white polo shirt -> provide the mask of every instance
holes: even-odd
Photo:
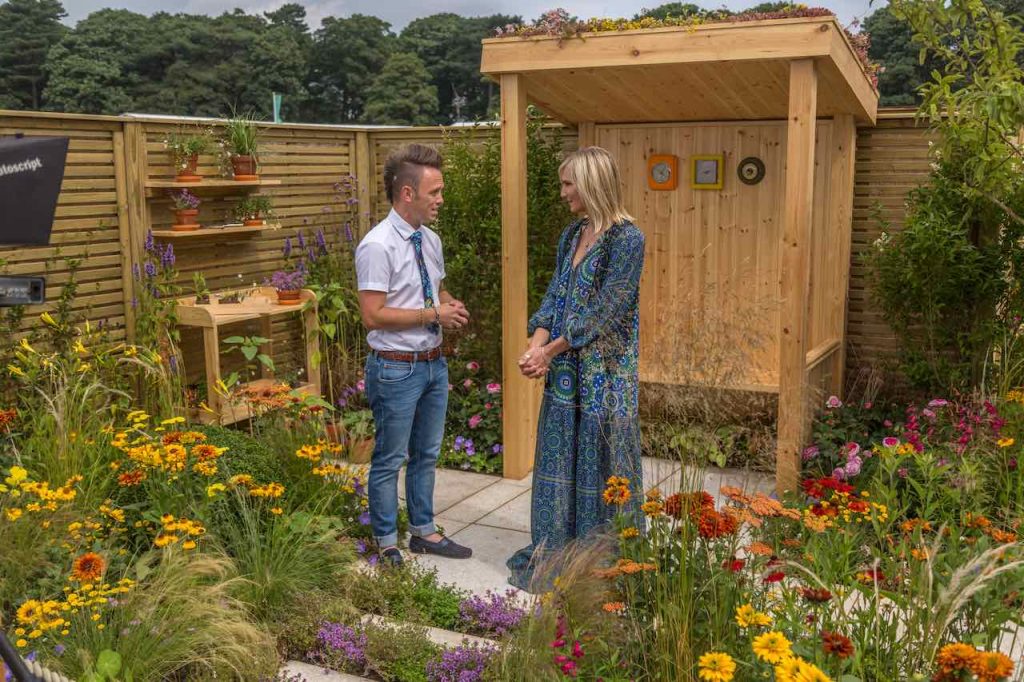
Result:
[[[358,290],[363,291],[377,291],[387,293],[385,307],[420,310],[425,305],[421,279],[413,245],[409,238],[415,230],[393,208],[386,218],[367,233],[356,249],[355,262]],[[399,331],[371,330],[366,338],[372,350],[429,351],[441,344],[442,334],[430,332],[425,326]],[[439,290],[445,274],[442,246],[439,236],[426,226],[421,226],[422,250],[432,288],[435,305],[439,305]],[[427,321],[432,321],[434,313],[431,309],[424,314]]]

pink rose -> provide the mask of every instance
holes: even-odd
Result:
[[[488,403],[485,404],[485,409],[488,410],[492,409],[493,405],[493,404],[488,402]]]
[[[884,447],[889,448],[893,448],[897,447],[900,443],[899,438],[893,436],[889,436],[882,439],[882,443]]]
[[[487,391],[491,394],[495,394],[500,393],[501,389],[501,385],[498,383],[488,383],[486,387]]]
[[[463,383],[464,388],[468,389],[472,387],[473,383],[472,379],[465,379]]]
[[[474,415],[468,420],[468,424],[471,429],[475,429],[483,420],[483,417],[480,415]]]
[[[837,396],[833,395],[828,398],[826,402],[826,407],[830,409],[836,409],[842,407],[842,402]]]
[[[470,361],[466,366],[467,370],[474,372],[478,371],[480,367],[479,363],[475,361]]]

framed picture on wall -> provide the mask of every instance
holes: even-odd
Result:
[[[716,155],[696,155],[691,158],[691,188],[696,189],[721,189],[723,185],[723,177],[724,155],[718,154]]]

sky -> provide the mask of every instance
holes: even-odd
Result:
[[[633,16],[643,8],[663,4],[662,0],[387,0],[296,0],[306,7],[310,28],[316,30],[322,18],[329,16],[344,17],[357,13],[377,16],[391,23],[393,30],[397,32],[414,19],[448,11],[468,17],[496,14],[517,14],[530,21],[551,8],[562,7],[580,18]],[[271,11],[288,0],[62,0],[68,15],[66,22],[72,24],[94,11],[107,7],[126,9],[148,15],[160,11],[216,15],[239,8],[251,13]],[[807,5],[828,7],[833,10],[844,24],[865,16],[884,1],[878,0],[840,0],[804,0]],[[703,2],[696,0],[696,4],[711,8],[724,6],[736,10],[751,6],[760,0],[710,0]]]

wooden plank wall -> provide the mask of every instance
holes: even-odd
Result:
[[[597,125],[597,144],[610,149],[619,161],[626,203],[648,238],[641,290],[641,380],[670,383],[686,380],[764,389],[777,385],[779,305],[778,244],[781,230],[786,128],[785,122],[624,125]],[[819,123],[814,221],[816,229],[825,228],[830,166],[827,162],[830,122]],[[716,153],[725,155],[723,190],[691,190],[690,156]],[[679,159],[679,187],[674,191],[651,191],[646,184],[646,165],[649,154],[674,153]],[[742,184],[735,175],[738,162],[753,155],[766,162],[766,178],[757,185]],[[828,278],[825,259],[814,259],[814,273],[821,282]]]
[[[0,260],[7,262],[4,272],[13,275],[47,275],[47,305],[31,307],[23,321],[23,331],[40,324],[38,315],[50,309],[70,275],[63,258],[82,259],[76,278],[80,286],[74,310],[93,322],[103,321],[111,327],[112,339],[124,339],[126,305],[122,285],[120,230],[124,227],[123,212],[119,213],[118,183],[123,180],[123,165],[118,158],[123,145],[122,123],[114,118],[62,115],[29,114],[25,115],[0,115],[0,137],[22,133],[26,136],[57,136],[70,138],[68,157],[49,246],[0,248]]]
[[[50,260],[48,305],[29,309],[24,328],[38,323],[38,315],[49,308],[68,274],[58,254],[85,258],[78,276],[82,286],[76,307],[93,322],[107,321],[116,338],[124,338],[126,317],[130,315],[130,267],[145,233],[128,234],[129,216],[139,215],[133,222],[166,225],[171,217],[159,196],[137,207],[131,202],[133,159],[146,158],[145,177],[170,177],[169,161],[160,141],[178,125],[174,121],[0,111],[0,135],[57,135],[71,138],[68,166],[59,202],[51,247],[0,248],[8,274],[43,274]],[[187,286],[193,271],[203,270],[213,290],[257,282],[280,265],[280,248],[284,235],[311,234],[317,225],[339,226],[343,221],[322,211],[334,198],[333,184],[341,174],[362,170],[363,200],[357,211],[369,211],[366,224],[386,214],[382,177],[383,160],[392,148],[412,141],[441,145],[443,128],[380,129],[282,124],[273,127],[266,140],[264,175],[284,180],[281,186],[263,189],[274,198],[283,227],[280,232],[222,243],[206,242],[194,247],[175,246]],[[739,191],[731,205],[716,210],[707,204],[714,192],[701,192],[697,202],[675,203],[660,193],[643,192],[628,200],[642,226],[652,216],[685,214],[706,232],[714,228],[727,235],[721,243],[730,247],[713,254],[692,248],[675,261],[664,261],[675,233],[650,236],[645,289],[666,296],[677,294],[683,281],[715,286],[715,295],[725,310],[736,310],[742,299],[723,281],[749,282],[755,299],[770,299],[774,284],[759,277],[763,264],[775,258],[775,240],[750,242],[746,234],[765,235],[776,229],[781,187],[772,188],[771,179],[782,171],[777,152],[785,137],[769,124],[731,124],[731,130],[716,129],[699,146],[728,151],[726,192]],[[879,235],[882,228],[874,216],[876,211],[897,231],[901,226],[906,192],[928,178],[928,131],[915,125],[911,111],[881,111],[877,127],[858,130],[847,336],[849,377],[892,356],[896,340],[870,300],[860,255]],[[627,135],[606,131],[599,143],[630,150],[621,154],[632,178],[642,159],[642,138],[669,143],[665,126],[636,127]],[[735,163],[743,156],[756,153],[769,162],[768,178],[750,192],[735,179]],[[278,325],[274,336],[291,345],[297,340],[298,326]],[[816,260],[812,283],[830,275],[823,261]],[[752,205],[767,216],[758,225],[744,218]],[[560,129],[567,150],[576,147],[575,131]],[[146,134],[133,157],[132,134],[141,129]],[[645,329],[654,329],[658,322],[645,307]],[[217,171],[212,156],[202,164],[209,174]],[[215,201],[205,207],[215,214],[227,207]],[[366,160],[357,156],[360,137],[368,152]],[[754,253],[743,253],[742,245],[755,246]],[[823,331],[812,331],[812,347]],[[763,358],[776,358],[774,351],[764,351]],[[680,181],[688,185],[688,167]],[[824,127],[819,125],[819,151]],[[700,257],[701,268],[691,266]],[[819,160],[818,179],[824,172]]]
[[[930,171],[929,142],[932,136],[924,124],[916,125],[912,110],[881,111],[876,128],[858,128],[856,156],[851,261],[847,330],[847,383],[856,381],[859,373],[882,367],[896,355],[896,338],[871,299],[867,269],[862,263],[862,255],[883,232],[883,221],[888,223],[889,232],[900,231],[904,222],[906,193],[927,180]]]

